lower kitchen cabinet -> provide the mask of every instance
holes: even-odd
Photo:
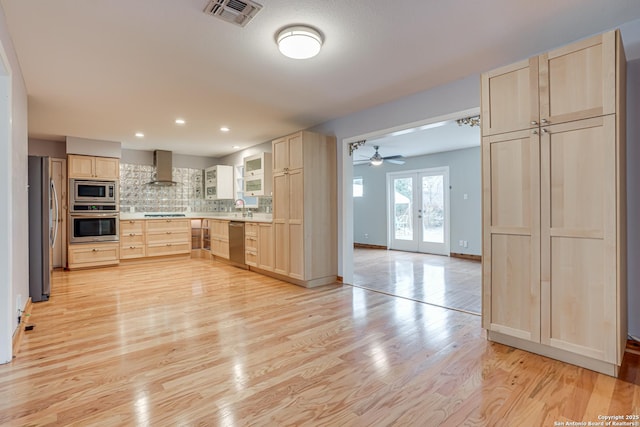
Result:
[[[219,258],[229,259],[229,221],[225,220],[215,220],[210,220],[211,244],[211,254]]]
[[[127,259],[142,258],[146,256],[146,233],[145,220],[120,220],[120,259]]]
[[[258,241],[257,250],[257,257],[258,267],[263,270],[270,271],[274,271],[274,254],[273,227],[271,223],[258,223],[258,233],[257,237]]]
[[[119,243],[86,243],[72,244],[68,246],[68,269],[95,267],[111,265],[115,265],[119,263]]]
[[[258,267],[258,223],[245,223],[245,264],[249,266]]]
[[[146,256],[162,256],[184,254],[190,254],[191,250],[191,224],[190,219],[159,219],[157,220],[146,220]]]

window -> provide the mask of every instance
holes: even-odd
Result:
[[[363,178],[361,177],[355,177],[353,180],[353,197],[363,197]]]

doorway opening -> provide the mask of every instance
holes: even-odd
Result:
[[[480,133],[477,127],[471,135],[472,143],[461,143],[462,135],[469,137],[469,130],[457,126],[456,119],[479,114],[477,108],[404,126],[371,133],[344,140],[345,161],[343,165],[344,186],[343,199],[343,282],[376,291],[470,313],[479,313],[481,304],[481,267],[479,262],[450,256],[472,252],[475,258],[481,258],[481,180]],[[453,138],[446,137],[452,132],[459,132]],[[377,161],[378,153],[385,160],[381,163]],[[414,146],[408,136],[414,137]]]

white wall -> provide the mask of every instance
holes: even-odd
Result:
[[[405,165],[396,165],[386,162],[376,168],[365,165],[354,166],[353,177],[362,176],[364,184],[364,196],[360,198],[353,198],[354,214],[354,242],[389,247],[387,228],[388,218],[386,183],[387,173],[445,166],[449,166],[450,196],[450,252],[477,255],[481,255],[481,163],[480,146],[466,149],[439,153],[430,155],[405,158]],[[468,240],[468,248],[463,248],[458,245],[460,240]],[[466,193],[467,199],[463,197]]]
[[[4,85],[8,90],[0,91],[0,136],[0,198],[3,202],[0,206],[0,314],[0,364],[11,360],[12,351],[11,346],[13,333],[17,327],[17,313],[19,308],[23,309],[29,294],[28,279],[28,219],[25,213],[28,209],[27,186],[27,100],[26,89],[8,30],[3,9],[0,6],[0,53],[8,75],[0,77],[0,86]],[[18,299],[22,307],[17,306]]]

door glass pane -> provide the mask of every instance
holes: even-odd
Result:
[[[395,239],[400,240],[413,240],[413,227],[412,210],[413,192],[413,179],[409,177],[407,178],[400,178],[394,179],[393,187],[394,189],[394,229]]]
[[[444,243],[444,179],[444,175],[435,175],[431,176],[422,176],[422,214],[423,242]]]
[[[254,180],[246,180],[245,184],[245,188],[247,192],[257,191],[261,191],[262,187],[262,179],[256,179]]]

